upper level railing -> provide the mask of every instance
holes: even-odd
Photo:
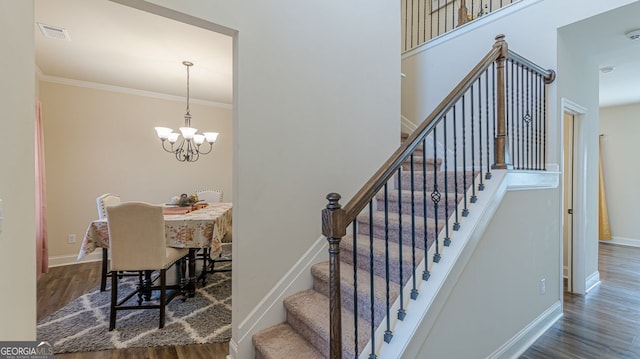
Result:
[[[402,20],[402,52],[408,51],[436,37],[452,30],[459,26],[477,19],[503,7],[521,0],[401,0]]]
[[[327,196],[329,203],[322,212],[322,230],[329,243],[330,263],[330,358],[358,357],[362,351],[370,358],[376,358],[376,336],[382,337],[385,342],[391,342],[393,335],[391,307],[398,306],[396,317],[402,321],[409,313],[405,307],[404,287],[414,300],[419,296],[417,278],[429,280],[431,266],[440,261],[442,249],[452,243],[454,232],[464,225],[463,220],[470,212],[477,199],[477,191],[482,191],[496,169],[518,168],[532,170],[545,170],[547,137],[547,85],[555,79],[553,70],[545,70],[509,50],[503,36],[499,34],[493,47],[403,143],[363,187],[342,208],[339,194],[333,192]],[[341,277],[340,262],[353,266],[352,292],[344,292],[348,286]],[[353,318],[353,323],[342,321],[343,315]],[[343,324],[351,331],[343,336]],[[352,253],[341,256],[341,248]],[[355,338],[343,344],[342,338]],[[342,302],[342,294],[349,297]],[[343,303],[351,303],[343,310]]]

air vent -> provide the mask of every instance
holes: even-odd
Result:
[[[66,29],[60,27],[38,23],[37,23],[42,33],[46,37],[53,38],[67,41],[71,41],[68,33]]]

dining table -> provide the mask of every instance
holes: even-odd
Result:
[[[211,203],[185,208],[174,206],[166,206],[164,212],[165,234],[167,247],[189,248],[188,261],[188,274],[187,291],[189,296],[193,297],[195,293],[196,273],[196,253],[202,249],[209,249],[210,256],[214,256],[221,251],[221,244],[224,237],[231,229],[232,221],[232,203],[225,202],[221,203]],[[96,219],[89,224],[81,245],[77,260],[80,260],[98,248],[109,248],[109,235],[107,219]]]

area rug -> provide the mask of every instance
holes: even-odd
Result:
[[[48,341],[53,347],[55,353],[94,351],[138,347],[181,345],[221,342],[228,341],[231,337],[231,272],[223,272],[208,275],[206,287],[198,285],[195,296],[184,301],[178,296],[167,306],[165,327],[158,330],[159,310],[138,310],[118,311],[115,330],[108,332],[111,293],[109,288],[101,293],[98,287],[80,297],[50,316],[40,321],[37,326],[37,340]],[[121,283],[133,288],[134,278],[125,278]],[[120,290],[124,286],[119,286],[119,293],[127,294],[129,290]],[[130,301],[135,304],[136,296]]]

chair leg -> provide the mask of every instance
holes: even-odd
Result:
[[[111,293],[110,320],[109,331],[111,331],[115,329],[116,319],[116,308],[118,297],[118,293],[117,295],[118,289],[118,280],[117,275],[112,275]]]
[[[163,328],[165,323],[165,316],[166,294],[166,269],[162,269],[160,273],[160,317],[159,328]]]
[[[101,281],[101,285],[100,290],[105,292],[106,288],[106,284],[108,269],[107,267],[108,263],[108,249],[103,247],[102,252],[103,250],[102,261],[102,268]]]

